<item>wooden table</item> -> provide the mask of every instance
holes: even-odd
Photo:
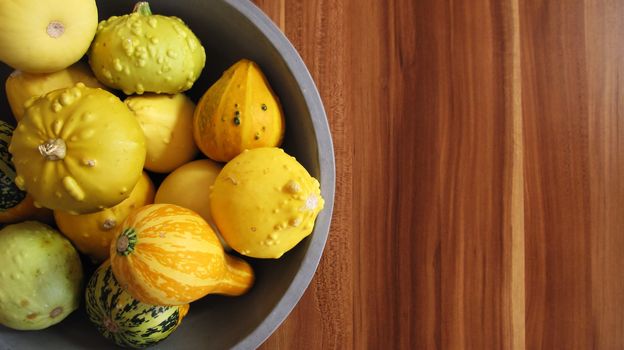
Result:
[[[318,85],[330,120],[337,160],[337,193],[331,234],[317,274],[299,305],[262,349],[624,349],[624,1],[473,0],[255,0],[283,30],[300,52]]]

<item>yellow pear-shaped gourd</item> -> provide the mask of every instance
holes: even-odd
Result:
[[[225,165],[215,181],[210,199],[210,205],[213,218],[222,236],[233,249],[244,255],[257,258],[279,258],[312,232],[315,219],[325,203],[321,196],[319,182],[308,173],[305,168],[292,157],[279,148],[258,148],[245,151]]]
[[[29,0],[2,0],[0,4],[0,60],[17,70],[33,73],[48,73],[61,70],[78,61],[87,51],[96,31],[98,22],[98,13],[95,0],[75,0],[51,1]]]
[[[196,107],[194,117],[194,137],[197,145],[204,154],[213,160],[225,162],[230,160],[246,149],[279,146],[283,138],[285,127],[283,112],[278,99],[258,65],[248,59],[242,59],[228,69],[219,80],[208,89]]]
[[[59,230],[69,238],[79,251],[91,257],[92,261],[101,262],[109,257],[110,245],[118,227],[122,223],[132,210],[153,203],[154,195],[154,187],[148,175],[144,172],[137,184],[131,192],[129,197],[114,207],[93,213],[80,215],[74,215],[58,210],[54,210],[54,216]]]
[[[111,17],[99,24],[97,32],[89,51],[89,63],[97,78],[107,86],[121,90],[126,94],[150,92],[175,94],[190,89],[200,74],[205,64],[205,51],[199,40],[180,18],[171,16],[153,15],[147,2],[138,2],[132,14]]]
[[[145,134],[147,154],[145,164],[146,169],[160,173],[167,173],[192,160],[196,155],[198,151],[192,137],[192,124],[195,105],[188,97],[183,94],[170,95],[164,94],[149,94],[130,96],[124,102],[135,114]]]
[[[33,74],[17,70],[10,74],[5,83],[7,98],[15,119],[18,121],[22,118],[25,111],[25,104],[29,98],[40,96],[57,89],[71,87],[80,82],[84,83],[87,87],[104,88],[94,76],[86,63],[78,62],[77,63],[65,69],[51,73]]]
[[[114,95],[104,90],[89,88],[79,82],[75,87],[56,90],[36,99],[32,99],[23,118],[15,130],[9,147],[17,173],[15,180],[16,185],[30,194],[38,205],[77,214],[89,213],[114,206],[127,198],[141,176],[145,155],[145,141],[142,130],[131,111]]]

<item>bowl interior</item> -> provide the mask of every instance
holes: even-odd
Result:
[[[153,348],[190,349],[217,349],[258,346],[288,314],[303,292],[316,268],[327,234],[333,199],[333,157],[328,129],[325,136],[328,153],[319,158],[318,125],[327,126],[320,99],[314,109],[310,107],[310,94],[317,97],[314,85],[302,87],[300,77],[309,77],[306,71],[293,71],[293,61],[304,67],[296,54],[285,57],[284,53],[293,51],[283,37],[267,34],[267,18],[251,5],[233,1],[211,0],[177,2],[153,0],[150,4],[154,13],[179,16],[197,34],[206,50],[207,62],[201,77],[187,94],[196,102],[210,85],[217,80],[225,69],[241,58],[250,58],[259,64],[282,103],[286,117],[286,136],[283,146],[288,153],[296,157],[312,175],[321,181],[327,205],[318,218],[314,233],[279,260],[247,259],[255,269],[257,279],[254,288],[244,296],[235,298],[209,296],[192,304],[190,312],[176,332]],[[45,347],[56,349],[109,349],[113,345],[97,333],[81,308],[59,324],[42,331],[26,332],[14,331],[0,326],[0,348],[23,349]],[[132,11],[134,1],[103,1],[97,1],[100,20]],[[6,99],[4,84],[0,84],[0,111],[3,119],[14,124]],[[0,64],[0,76],[4,81],[11,71],[9,67]],[[326,178],[321,178],[323,165],[331,168]]]

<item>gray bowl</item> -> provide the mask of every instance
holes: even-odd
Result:
[[[335,169],[332,142],[323,106],[315,86],[300,56],[281,32],[259,9],[247,0],[220,0],[180,1],[152,0],[151,6],[154,13],[178,16],[183,19],[197,35],[206,49],[207,63],[201,78],[188,94],[196,101],[226,68],[241,58],[248,58],[258,62],[283,104],[287,123],[286,138],[283,146],[288,153],[296,157],[321,184],[322,195],[325,200],[325,207],[317,219],[313,234],[279,260],[247,259],[253,266],[257,276],[256,284],[247,295],[235,298],[209,296],[191,304],[190,312],[178,329],[169,338],[153,347],[155,349],[249,349],[258,347],[284,320],[298,301],[311,280],[319,262],[328,235],[333,204],[335,184]],[[42,331],[14,331],[0,326],[0,349],[106,349],[114,347],[89,323],[82,307],[59,324]],[[127,0],[105,1],[97,1],[101,19],[131,11],[135,2]],[[13,122],[5,96],[0,105],[2,119]],[[0,75],[5,80],[12,69],[2,65]],[[6,96],[3,89],[0,95]]]

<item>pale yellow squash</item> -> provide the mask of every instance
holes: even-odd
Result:
[[[29,0],[2,0],[0,4],[0,60],[16,69],[32,73],[50,73],[64,69],[76,62],[86,53],[95,34],[98,23],[98,11],[94,0],[75,0],[51,1]]]
[[[99,262],[106,260],[109,256],[110,245],[117,229],[129,214],[133,210],[152,203],[154,198],[154,187],[152,182],[147,174],[144,172],[139,181],[132,191],[129,197],[114,207],[90,214],[74,215],[58,210],[54,210],[54,216],[58,227],[61,232],[71,240],[79,251],[91,257],[92,261]]]
[[[65,69],[51,73],[33,74],[17,70],[10,74],[5,83],[7,98],[15,119],[18,121],[22,118],[25,111],[25,104],[29,98],[40,96],[57,89],[71,87],[80,82],[84,83],[86,86],[96,88],[105,88],[93,75],[88,65],[82,62],[77,63]]]
[[[146,93],[142,95],[129,96],[124,103],[133,111],[143,130],[146,138],[146,146],[147,154],[145,164],[145,168],[151,171],[161,173],[167,173],[188,162],[195,158],[198,150],[193,140],[192,129],[193,113],[196,105],[184,94],[171,95]]]

